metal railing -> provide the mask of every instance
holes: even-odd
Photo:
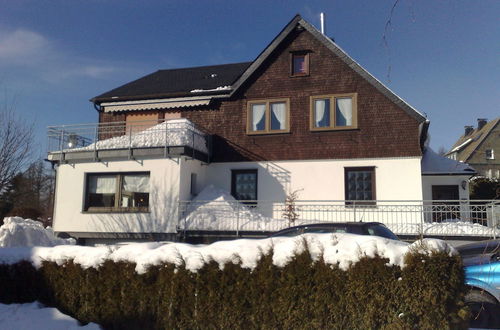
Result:
[[[203,153],[209,154],[208,136],[194,126],[191,122],[186,119],[165,120],[153,120],[130,122],[118,122],[49,126],[47,130],[48,142],[48,153],[62,153],[84,151],[90,151],[158,147],[175,147],[179,146],[188,147]]]
[[[382,222],[398,235],[470,236],[495,237],[500,236],[500,201],[472,201],[468,200],[450,201],[437,200],[425,201],[299,201],[292,203],[265,201],[240,201],[179,201],[179,232],[192,231],[232,231],[237,233],[242,232],[272,232],[291,226],[311,223],[328,222]]]

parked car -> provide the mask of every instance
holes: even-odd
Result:
[[[399,240],[399,238],[388,228],[383,224],[376,222],[347,222],[343,223],[318,223],[302,225],[287,228],[270,235],[270,237],[282,237],[284,236],[291,237],[307,233],[346,233],[377,236],[395,240]]]
[[[461,256],[465,267],[466,284],[471,288],[465,299],[472,312],[471,326],[481,328],[492,328],[496,329],[500,328],[500,239],[477,242],[457,247],[457,249]]]

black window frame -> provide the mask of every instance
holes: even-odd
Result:
[[[255,201],[247,201],[243,200],[243,204],[255,205],[257,204],[258,196],[258,170],[256,169],[235,169],[231,170],[231,195],[236,199],[242,201],[238,197],[236,193],[236,179],[237,175],[242,174],[255,174]]]
[[[84,201],[82,213],[150,213],[150,201],[151,189],[149,189],[147,197],[147,206],[129,207],[124,207],[120,206],[123,194],[122,187],[123,177],[129,175],[146,175],[151,179],[151,175],[149,171],[141,171],[137,172],[93,172],[85,173],[85,182]],[[112,176],[116,176],[114,206],[111,207],[89,206],[90,198],[90,177],[95,176]]]
[[[366,166],[364,167],[344,167],[344,186],[345,190],[344,191],[345,202],[346,206],[352,206],[356,205],[369,206],[376,207],[376,166]],[[362,172],[371,171],[371,200],[364,200],[350,199],[348,198],[349,194],[349,189],[348,178],[349,172]]]

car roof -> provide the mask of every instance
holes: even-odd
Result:
[[[490,252],[494,250],[499,250],[500,248],[500,239],[495,239],[491,240],[486,240],[467,244],[459,246],[455,249],[461,254],[467,254],[476,252],[480,253],[482,252],[486,253]]]

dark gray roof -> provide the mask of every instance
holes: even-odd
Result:
[[[194,94],[190,92],[193,90],[211,90],[221,87],[232,85],[252,62],[239,63],[175,69],[165,70],[160,70],[90,99],[93,103],[99,103],[109,101],[117,101],[150,98],[155,98],[194,95],[201,95],[217,93],[221,93],[221,91],[213,91],[201,92]]]

